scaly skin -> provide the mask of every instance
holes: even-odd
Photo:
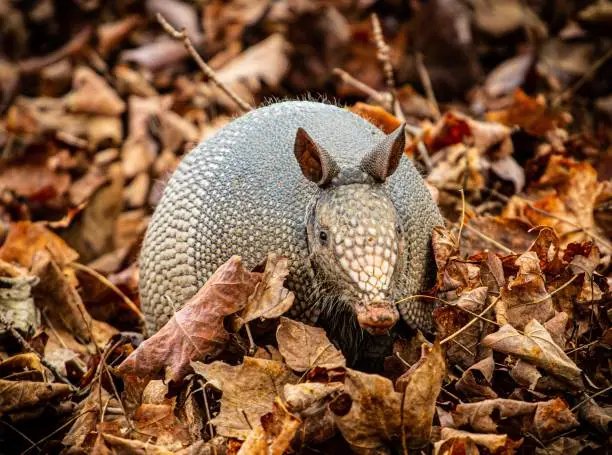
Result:
[[[253,267],[262,262],[271,251],[290,257],[290,273],[285,285],[296,293],[296,300],[290,316],[323,326],[340,345],[352,351],[359,351],[362,342],[367,338],[363,333],[353,336],[350,331],[360,331],[349,308],[325,292],[329,291],[352,297],[359,289],[350,279],[351,260],[340,263],[347,251],[338,249],[334,235],[329,251],[342,253],[327,267],[313,267],[313,245],[308,246],[307,223],[313,228],[312,208],[321,197],[341,188],[344,180],[350,183],[342,193],[348,195],[346,201],[336,198],[334,208],[327,211],[333,223],[346,223],[337,230],[339,243],[351,250],[349,260],[355,257],[357,239],[344,240],[359,230],[378,229],[375,236],[388,235],[398,221],[403,249],[384,294],[394,300],[417,293],[431,282],[435,272],[432,259],[430,240],[433,226],[443,224],[441,216],[421,178],[409,159],[403,156],[396,172],[382,184],[376,183],[357,167],[362,158],[385,138],[385,134],[365,120],[342,108],[317,102],[291,101],[268,105],[242,116],[196,147],[186,156],[166,187],[148,228],[140,259],[140,293],[149,331],[156,331],[200,288],[218,267],[235,253],[242,257],[246,267]],[[304,178],[293,154],[297,128],[303,128],[335,161],[341,170],[337,189],[322,189]],[[401,316],[408,325],[431,331],[431,303],[411,300],[398,306]],[[392,208],[375,211],[378,206],[372,197],[390,198]],[[362,269],[375,262],[360,262]]]

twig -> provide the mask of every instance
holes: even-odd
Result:
[[[575,275],[566,282],[558,288],[542,297],[532,302],[527,302],[511,307],[514,308],[530,305],[535,305],[543,302],[547,300],[560,291],[571,284],[578,276],[579,275]]]
[[[600,342],[601,340],[600,341],[599,339],[586,344],[585,344],[571,350],[564,352],[568,355],[570,354],[589,347]]]
[[[378,17],[376,13],[372,13],[371,17],[374,39],[377,49],[377,59],[382,64],[383,70],[385,76],[388,93],[390,94],[389,106],[389,110],[392,111],[397,97],[396,84],[394,76],[393,67],[390,61],[390,49],[385,41],[381,25]]]
[[[388,104],[387,93],[380,92],[371,87],[355,78],[347,72],[339,68],[334,68],[332,72],[335,75],[340,77],[342,81],[348,84],[361,91],[380,105],[385,106]]]
[[[462,203],[461,220],[459,228],[458,236],[457,241],[457,251],[461,250],[460,249],[461,240],[463,228],[465,224],[465,209],[466,207],[465,192],[463,188],[462,187],[460,191],[461,195]]]
[[[422,52],[417,52],[415,58],[416,56],[416,64],[418,73],[426,93],[427,98],[430,109],[435,119],[439,119],[441,115],[439,107],[436,99],[428,72],[425,65],[424,65]]]
[[[491,243],[501,250],[507,254],[516,254],[513,250],[505,246],[494,239],[479,231],[474,228],[468,224],[464,226],[469,230],[476,234],[479,237]]]
[[[31,447],[35,447],[41,453],[41,449],[36,442],[35,442],[26,435],[19,430],[8,422],[2,419],[0,419],[0,423],[2,423],[19,435],[31,444]]]
[[[594,398],[611,390],[612,390],[612,385],[611,385],[590,396],[588,396],[583,400],[573,407],[570,411],[573,412],[575,411],[583,405]]]
[[[198,382],[200,382],[202,390],[204,401],[206,412],[207,422],[209,427],[210,435],[211,440],[215,435],[214,426],[213,426],[211,421],[212,419],[206,393],[206,387],[207,387],[209,383],[208,382],[204,383],[202,379],[198,379]]]
[[[83,264],[74,262],[69,265],[74,268],[84,272],[92,276],[97,279],[103,284],[116,293],[124,302],[137,316],[141,320],[145,337],[147,335],[146,330],[146,321],[142,312],[134,302],[128,297],[116,286],[112,282],[95,270]]]
[[[167,33],[173,38],[181,41],[186,49],[200,68],[211,81],[238,105],[243,112],[247,112],[255,108],[241,98],[229,87],[221,81],[219,79],[214,70],[204,61],[195,48],[185,29],[177,30],[172,27],[162,14],[158,13],[156,16],[158,21],[166,33]]]
[[[253,338],[248,322],[245,321],[244,325],[245,329],[249,342],[249,352],[248,350],[249,355],[252,355],[256,350],[256,345]]]
[[[440,343],[441,345],[453,339],[472,325],[480,319],[475,318],[470,320],[467,324],[460,329],[455,332],[444,339]],[[480,313],[480,316],[484,316],[488,311],[495,306],[500,299],[500,297],[498,297]]]
[[[424,295],[413,295],[408,297],[401,299],[395,303],[396,305],[402,302],[418,298],[424,298],[429,299],[436,300],[448,306],[458,309],[484,321],[495,325],[501,327],[499,323],[490,319],[484,317],[465,308],[460,307],[454,302],[450,302],[439,297]]]

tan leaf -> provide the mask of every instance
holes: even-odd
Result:
[[[295,413],[302,419],[303,423],[300,432],[300,440],[307,444],[314,444],[323,442],[330,438],[335,434],[337,430],[333,414],[327,405],[335,396],[342,392],[344,385],[339,382],[332,382],[328,383],[311,383],[289,384],[284,386],[283,393],[286,405],[289,411]]]
[[[93,455],[112,455],[116,454],[129,455],[174,455],[174,452],[147,442],[124,438],[110,434],[100,432],[91,453]]]
[[[73,90],[64,97],[68,110],[77,113],[93,114],[113,116],[120,116],[125,110],[125,103],[117,94],[104,78],[95,73],[91,68],[85,66],[81,66],[74,71]]]
[[[442,428],[441,433],[442,440],[435,443],[434,448],[434,455],[440,455],[444,454],[453,455],[457,454],[457,452],[449,449],[454,446],[455,440],[459,439],[471,441],[477,445],[485,448],[492,453],[504,453],[509,454],[514,453],[516,449],[522,444],[522,440],[517,442],[512,441],[506,434],[482,434],[472,433],[451,428]]]
[[[281,322],[277,330],[277,337],[279,350],[288,366],[294,370],[300,372],[306,371],[316,366],[330,369],[342,367],[346,367],[346,361],[340,351],[334,347],[327,337],[323,329],[314,327],[286,318],[281,318]]]
[[[0,259],[9,262],[15,262],[27,268],[31,267],[34,254],[38,251],[43,250],[49,251],[52,257],[59,266],[62,267],[74,261],[78,258],[78,253],[68,246],[61,238],[51,231],[46,228],[43,223],[33,223],[29,221],[11,222],[9,233],[0,251]]]
[[[223,392],[221,403],[221,411],[212,421],[219,435],[244,440],[248,437],[251,429],[261,426],[260,420],[263,415],[273,410],[274,399],[280,392],[285,384],[294,384],[299,380],[287,366],[279,362],[245,357],[243,365],[231,366],[219,361],[208,364],[197,362],[192,363],[194,371],[202,376],[212,385]]]
[[[469,396],[489,398],[493,399],[498,397],[497,393],[491,388],[491,383],[495,366],[493,356],[490,355],[466,369],[455,386],[457,390]]]
[[[570,430],[578,426],[579,423],[563,399],[559,398],[555,398],[548,401],[538,403],[533,422],[533,428],[536,434],[542,439],[546,440],[552,437]]]
[[[261,281],[256,285],[255,290],[248,298],[246,306],[240,315],[240,319],[247,322],[260,318],[272,319],[277,318],[291,307],[295,298],[294,293],[286,289],[283,285],[285,279],[289,273],[288,264],[288,258],[274,254],[270,254],[266,263],[265,269]]]
[[[32,287],[38,284],[39,280],[36,276],[29,275],[21,268],[13,265],[0,259],[0,321],[11,324],[13,328],[28,336],[34,333],[40,327],[40,314],[39,310],[35,305],[32,295]],[[5,333],[5,325],[0,322],[0,336]]]
[[[555,344],[547,330],[538,321],[534,320],[526,325],[524,335],[520,333],[510,325],[505,325],[496,332],[485,337],[482,341],[483,345],[504,353],[514,355],[535,365],[575,387],[580,389],[584,388],[581,376],[581,370],[576,365],[564,352],[560,347]]]
[[[59,400],[66,399],[72,392],[71,387],[66,384],[60,383],[53,383],[26,381],[15,381],[0,379],[0,416],[7,414],[25,410],[37,406],[42,406],[52,400]]]
[[[390,380],[377,375],[367,374],[348,369],[346,373],[344,401],[349,401],[351,406],[341,406],[334,402],[330,406],[335,415],[336,423],[345,440],[349,443],[355,452],[364,453],[384,452],[393,441],[397,442],[397,436],[404,437],[408,447],[420,447],[429,441],[436,400],[440,390],[442,379],[445,373],[444,361],[439,343],[435,343],[432,349],[424,348],[424,355],[398,382],[404,392],[396,392]]]
[[[501,288],[501,299],[506,308],[506,315],[508,322],[520,331],[533,319],[543,323],[554,316],[553,304],[545,285],[545,278],[540,269],[538,257],[535,252],[527,252],[518,257],[515,263],[519,268],[517,276],[508,282],[507,286]]]
[[[248,297],[254,290],[261,274],[249,272],[245,270],[238,256],[234,256],[220,267],[194,297],[187,302],[181,310],[174,314],[170,321],[155,334],[140,345],[118,368],[119,373],[123,375],[153,376],[162,370],[166,370],[166,378],[175,381],[180,381],[190,370],[189,363],[193,360],[214,357],[223,350],[230,334],[223,327],[223,318],[244,308]]]

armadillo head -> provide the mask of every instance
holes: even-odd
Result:
[[[404,254],[404,240],[402,223],[384,185],[385,180],[393,173],[399,164],[405,145],[404,126],[403,124],[366,154],[360,164],[352,168],[340,170],[328,152],[321,147],[301,128],[296,134],[295,154],[305,177],[319,185],[320,191],[308,210],[307,219],[307,233],[310,256],[317,273],[317,280],[325,283],[324,289],[334,294],[332,300],[341,304],[343,308],[335,308],[330,311],[341,311],[347,309],[355,313],[360,326],[373,334],[386,333],[398,320],[399,314],[395,304],[390,297],[397,277],[401,274]]]

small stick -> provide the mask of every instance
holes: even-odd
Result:
[[[462,187],[460,191],[461,195],[462,203],[461,220],[459,228],[458,236],[457,241],[457,251],[461,250],[460,249],[461,240],[463,228],[465,224],[465,211],[466,207],[465,192],[463,188]]]
[[[179,31],[173,28],[161,13],[157,13],[157,20],[165,31],[167,33],[173,38],[181,41],[189,53],[200,68],[212,82],[237,104],[244,113],[254,109],[255,108],[241,98],[229,87],[220,81],[213,69],[204,61],[195,48],[185,29],[184,28]]]
[[[380,92],[353,77],[347,72],[339,68],[334,68],[333,74],[338,76],[346,83],[361,91],[378,103],[384,106],[388,105],[388,100],[386,96],[384,96],[389,94]]]
[[[500,243],[494,239],[482,233],[474,228],[468,224],[465,224],[465,227],[469,230],[473,232],[479,237],[491,243],[501,250],[507,254],[516,254],[514,251]]]
[[[457,336],[479,320],[478,317],[470,320],[467,324],[460,329],[455,332],[444,339],[440,343],[440,345],[444,344]],[[484,316],[488,311],[495,306],[500,299],[498,296],[495,300],[480,313],[480,316]]]
[[[419,156],[423,162],[427,170],[428,175],[429,174],[433,168],[433,165],[429,156],[429,154],[427,148],[423,142],[423,141],[419,140],[417,144],[417,151],[419,152]]]
[[[612,390],[612,385],[611,385],[588,397],[580,402],[569,411],[573,412],[575,411],[579,408],[586,403],[594,398],[611,390]]]
[[[385,41],[381,25],[378,17],[376,13],[372,13],[371,17],[374,39],[377,49],[377,59],[382,64],[384,75],[385,75],[388,92],[391,96],[389,104],[389,110],[392,111],[397,97],[396,84],[393,71],[393,67],[390,61],[390,49]]]
[[[425,90],[429,105],[431,111],[435,119],[439,119],[441,115],[439,107],[437,102],[435,96],[429,75],[425,65],[424,65],[422,53],[418,52],[416,55],[416,64],[418,73]]]

